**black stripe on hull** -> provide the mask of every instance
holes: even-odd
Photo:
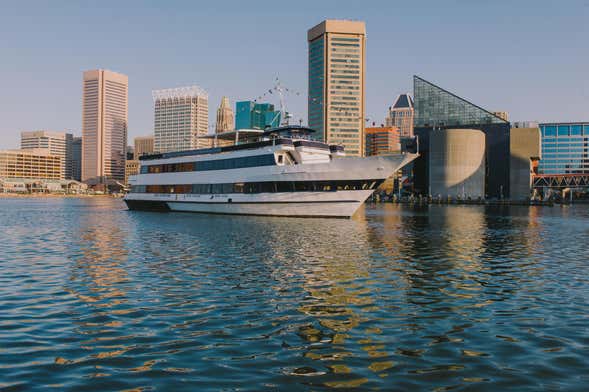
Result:
[[[165,201],[137,200],[130,200],[124,199],[125,202],[130,210],[165,212],[193,213],[200,214],[225,215],[259,216],[276,217],[309,218],[325,218],[348,219],[352,216],[344,215],[325,215],[321,214],[317,215],[300,215],[268,213],[230,212],[208,211],[178,210],[172,210]],[[358,203],[358,200],[341,200],[337,201],[291,201],[259,202],[205,202],[183,201],[168,201],[172,203],[203,204],[211,205],[228,204],[308,204],[313,203],[317,204],[332,203]]]
[[[126,203],[129,210],[154,211],[159,212],[167,212],[171,211],[167,203],[163,201],[139,200],[130,200],[124,199],[125,203]]]

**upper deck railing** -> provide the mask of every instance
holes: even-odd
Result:
[[[239,144],[228,146],[170,152],[151,154],[138,157],[141,161],[182,157],[186,156],[201,155],[260,148],[275,145],[293,145],[293,140],[301,139],[310,140],[312,134],[316,132],[310,128],[299,126],[285,126],[264,131],[261,133],[252,135],[249,139]],[[213,138],[214,134],[209,137]]]

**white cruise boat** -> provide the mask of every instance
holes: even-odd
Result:
[[[309,135],[314,131],[305,127],[288,126],[260,133],[257,141],[223,147],[148,155],[140,158],[140,174],[130,177],[131,190],[124,198],[129,210],[174,211],[225,214],[312,217],[351,217],[382,182],[402,167],[416,158],[419,154],[409,153],[362,158],[345,157],[343,147],[310,140]]]

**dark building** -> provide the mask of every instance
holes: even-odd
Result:
[[[486,168],[485,179],[485,194],[490,198],[509,198],[510,160],[510,123],[488,111],[417,76],[414,76],[414,133],[419,139],[419,151],[421,156],[414,161],[414,189],[417,193],[426,195],[430,193],[429,188],[429,134],[439,129],[474,129],[481,130],[485,135],[486,142],[485,153]]]
[[[81,181],[81,175],[82,153],[82,137],[73,137],[71,144],[71,159],[69,162],[71,173],[71,178],[77,181]]]

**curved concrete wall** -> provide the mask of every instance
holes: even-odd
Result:
[[[485,135],[482,131],[471,129],[446,129],[446,130],[431,131],[429,145],[429,189],[432,196],[470,197],[476,198],[485,196]]]

